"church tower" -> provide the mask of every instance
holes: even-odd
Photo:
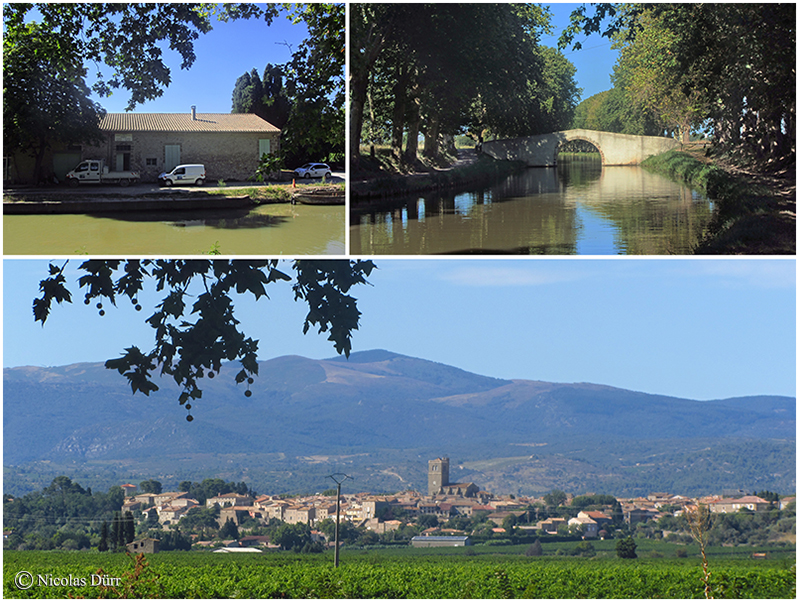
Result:
[[[439,458],[433,460],[429,460],[428,477],[428,494],[432,496],[440,492],[441,488],[449,483],[449,457]]]

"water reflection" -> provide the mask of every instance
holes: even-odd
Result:
[[[226,255],[321,255],[345,253],[345,208],[341,206],[323,206],[276,204],[259,206],[249,211],[240,209],[194,212],[141,212],[107,215],[7,215],[3,221],[3,248],[6,255],[113,254],[179,255],[186,254],[206,254],[213,248]]]
[[[351,253],[358,254],[650,254],[690,253],[702,236],[711,216],[711,205],[705,198],[674,182],[636,167],[601,167],[600,162],[559,162],[558,168],[532,168],[485,189],[457,194],[436,194],[410,197],[388,206],[351,211]]]

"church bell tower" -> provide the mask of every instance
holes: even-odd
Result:
[[[429,460],[428,475],[428,494],[432,496],[440,492],[441,488],[445,486],[449,483],[449,457],[439,458],[433,460]]]

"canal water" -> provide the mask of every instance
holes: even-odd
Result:
[[[180,212],[138,212],[90,215],[7,215],[3,217],[3,249],[5,255],[57,255],[88,254],[93,256],[133,254],[166,256],[208,254],[214,247],[223,255],[319,255],[345,254],[345,206],[322,206],[279,204],[265,204],[254,209]]]
[[[530,254],[597,255],[688,254],[702,238],[712,217],[712,203],[704,196],[670,180],[637,167],[601,166],[599,159],[578,158],[574,160],[560,160],[556,168],[530,168],[491,187],[455,194],[428,194],[393,200],[389,206],[362,208],[354,203],[350,215],[350,250],[353,255],[384,254]]]

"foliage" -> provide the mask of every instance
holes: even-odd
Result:
[[[718,4],[646,4],[628,5],[601,3],[594,5],[594,14],[588,16],[584,5],[573,11],[570,27],[563,33],[559,44],[563,48],[572,42],[576,34],[599,32],[622,45],[619,80],[632,93],[629,97],[658,112],[660,116],[685,131],[688,125],[708,120],[713,124],[713,137],[718,148],[758,162],[780,166],[795,159],[796,105],[794,99],[796,84],[796,4],[742,4],[731,7]]]
[[[636,559],[637,557],[636,550],[637,546],[633,538],[629,536],[618,540],[616,544],[616,552],[618,557],[622,559]]]
[[[256,180],[263,183],[273,177],[277,173],[279,173],[283,165],[283,161],[279,156],[271,154],[263,154],[256,169],[255,176]]]
[[[147,395],[159,388],[151,379],[151,373],[159,368],[162,375],[170,375],[183,390],[178,401],[187,408],[187,420],[192,421],[191,402],[203,396],[198,381],[207,375],[211,379],[220,369],[223,361],[239,360],[242,368],[235,378],[237,383],[247,382],[246,397],[251,394],[249,386],[258,372],[257,356],[258,342],[238,330],[231,293],[250,294],[257,300],[266,296],[266,286],[277,281],[291,281],[295,300],[304,300],[310,308],[303,325],[304,334],[314,325],[321,332],[327,332],[338,353],[350,354],[352,332],[357,329],[360,315],[354,298],[347,294],[354,285],[364,284],[375,265],[370,261],[330,260],[326,261],[298,260],[293,263],[295,279],[278,269],[279,260],[244,261],[226,260],[88,260],[78,267],[85,274],[78,279],[78,285],[85,289],[84,301],[87,306],[96,298],[116,304],[117,296],[127,297],[138,312],[141,308],[137,299],[146,282],[152,281],[157,291],[168,290],[167,295],[146,322],[154,329],[155,348],[145,354],[136,345],[126,349],[123,357],[106,361],[106,367],[116,370],[127,378],[134,393],[141,392]],[[71,302],[72,297],[63,274],[66,263],[60,267],[50,264],[50,276],[40,282],[41,297],[33,302],[34,319],[44,324],[49,315],[52,303]],[[200,291],[192,308],[186,304],[193,281],[200,281]],[[185,320],[184,313],[199,315],[193,324]],[[101,315],[105,314],[101,301],[96,304]]]
[[[434,161],[454,150],[453,136],[468,130],[479,144],[487,134],[521,135],[547,131],[569,124],[579,91],[573,79],[574,67],[556,50],[538,47],[538,37],[549,30],[549,12],[539,5],[455,4],[423,5],[354,5],[351,14],[350,78],[351,98],[351,165],[358,170],[362,135],[374,144],[378,139],[391,140],[392,154],[410,164],[416,163],[418,134],[424,133],[424,156]]]
[[[4,544],[16,548],[49,550],[55,548],[88,548],[92,539],[100,536],[101,525],[107,525],[116,516],[116,521],[106,543],[111,549],[115,548],[120,540],[128,536],[129,532],[123,534],[119,513],[125,494],[119,486],[113,486],[105,493],[93,493],[91,489],[86,489],[66,476],[60,476],[52,480],[51,484],[42,490],[21,497],[5,499],[3,507],[4,528],[14,531],[14,539]],[[92,523],[87,522],[87,518],[92,518]]]
[[[127,109],[132,110],[136,105],[159,97],[171,81],[170,69],[163,63],[161,45],[166,43],[181,55],[181,69],[189,69],[195,60],[193,44],[200,34],[208,32],[211,28],[209,17],[194,4],[63,3],[17,4],[4,4],[4,35],[18,36],[26,28],[25,19],[35,7],[40,17],[40,30],[49,32],[57,46],[42,46],[40,50],[50,57],[59,56],[77,65],[93,64],[97,66],[96,81],[92,88],[99,96],[110,96],[114,90],[122,88],[131,93]],[[105,65],[114,74],[107,79],[99,65]]]
[[[74,46],[75,41],[65,40],[58,34],[36,23],[11,25],[4,20],[3,53],[3,143],[6,156],[11,156],[16,151],[26,152],[35,158],[34,178],[37,182],[45,176],[43,162],[44,152],[57,140],[72,144],[97,141],[100,136],[98,120],[105,113],[101,106],[88,99],[90,92],[84,81],[86,73],[80,56]],[[4,16],[21,6],[4,4]]]

